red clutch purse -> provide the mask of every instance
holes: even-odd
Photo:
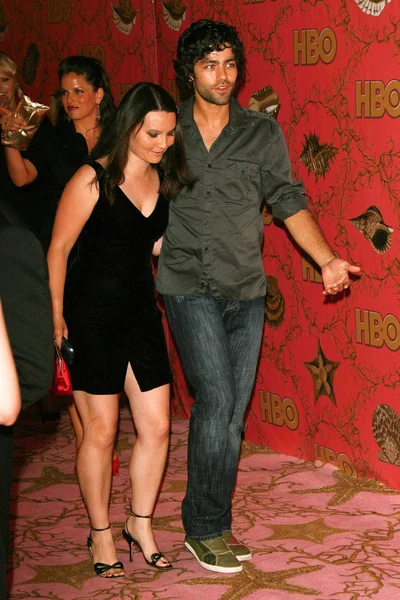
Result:
[[[52,385],[51,384],[50,392],[55,395],[72,395],[72,385],[69,370],[63,358],[57,345],[54,342],[55,350],[55,366]]]

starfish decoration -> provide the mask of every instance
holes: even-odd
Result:
[[[336,534],[343,534],[344,530],[330,527],[326,525],[323,518],[320,518],[316,520],[305,524],[275,525],[263,525],[273,530],[273,535],[267,538],[269,540],[281,540],[285,539],[310,541],[319,544],[324,543],[326,537]]]
[[[330,399],[335,406],[337,406],[333,386],[333,379],[335,371],[340,364],[339,362],[334,362],[327,359],[322,350],[319,339],[318,340],[318,347],[316,356],[313,361],[303,363],[310,373],[312,377],[314,385],[314,405],[320,396],[325,395]]]
[[[300,156],[300,161],[307,167],[309,174],[312,170],[315,175],[316,183],[319,177],[325,177],[325,175],[328,171],[329,167],[329,162],[334,158],[338,151],[338,149],[334,147],[332,143],[320,144],[319,137],[315,133],[311,133],[308,137],[305,134],[305,143],[302,154]]]
[[[24,496],[29,493],[36,492],[54,485],[65,484],[70,484],[77,485],[77,477],[73,474],[66,474],[54,467],[44,467],[40,477],[24,478],[20,477],[19,482],[25,482],[34,481],[32,485],[22,489],[20,494]]]
[[[356,479],[338,470],[333,472],[333,476],[336,482],[330,485],[320,488],[305,490],[299,490],[290,492],[294,494],[311,494],[309,493],[319,494],[334,493],[333,498],[328,502],[328,506],[338,506],[344,504],[352,499],[359,493],[365,492],[378,493],[384,495],[400,495],[400,491],[389,488],[376,480],[364,479]]]
[[[178,582],[187,585],[216,585],[229,586],[227,591],[218,600],[242,600],[261,590],[269,589],[306,595],[317,595],[322,593],[314,589],[288,583],[287,579],[321,570],[323,567],[320,565],[267,572],[257,568],[254,564],[247,564],[243,565],[243,571],[239,574],[228,577],[213,577],[209,579],[201,578],[182,581]]]

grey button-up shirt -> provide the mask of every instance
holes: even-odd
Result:
[[[193,117],[194,97],[181,106],[180,118],[190,170],[197,180],[192,189],[184,188],[175,200],[170,203],[169,223],[164,239],[158,267],[157,288],[163,295],[202,295],[208,284],[214,297],[232,300],[250,300],[265,294],[266,282],[261,253],[263,226],[260,208],[263,197],[271,207],[274,215],[282,221],[307,207],[302,183],[292,181],[290,161],[282,132],[277,122],[267,115],[242,108],[235,99],[231,98],[229,122],[208,152]]]

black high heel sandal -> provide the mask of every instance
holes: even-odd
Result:
[[[130,555],[130,562],[133,562],[132,552],[134,544],[140,550],[146,563],[150,566],[157,569],[162,570],[168,570],[173,567],[165,555],[159,552],[153,553],[150,558],[150,561],[146,558],[139,542],[129,533],[128,528],[128,524],[129,516],[126,522],[124,530],[122,532],[123,537],[127,541],[129,545]],[[142,518],[151,519],[152,515],[145,516],[134,513],[130,507],[130,515],[138,518]],[[164,566],[160,566],[156,564],[161,558],[169,562]]]
[[[100,562],[95,563],[93,568],[96,575],[104,578],[108,578],[102,575],[111,569],[124,569],[123,563],[120,561],[118,561],[111,565]],[[93,558],[92,546],[93,542],[90,534],[87,539],[87,543],[89,554]],[[92,527],[89,530],[98,532],[105,531],[112,528],[110,524],[106,527],[100,529]],[[110,579],[119,577],[123,577],[125,575],[123,573],[119,574],[112,575]]]

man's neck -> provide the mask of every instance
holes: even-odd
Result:
[[[223,105],[216,105],[205,100],[196,94],[194,99],[193,116],[197,125],[202,125],[209,128],[217,130],[222,130],[229,121],[229,104]]]

